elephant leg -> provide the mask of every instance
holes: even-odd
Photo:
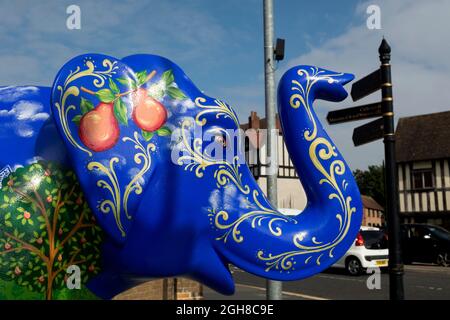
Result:
[[[124,278],[120,275],[112,271],[102,271],[101,273],[91,280],[89,282],[87,285],[88,289],[92,291],[95,295],[102,299],[111,299],[115,296],[124,291],[135,286],[141,282],[136,283]]]
[[[196,250],[194,252],[195,258],[192,270],[189,277],[201,282],[214,290],[226,295],[232,295],[235,290],[234,282],[231,274],[228,268],[228,263],[223,260],[212,246],[206,241],[199,241]]]

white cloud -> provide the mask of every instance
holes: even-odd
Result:
[[[139,168],[130,168],[132,169],[128,170],[128,176],[129,174],[130,181],[135,178],[136,174],[137,176],[140,170]],[[145,180],[143,176],[137,180],[137,184],[138,182],[142,187],[145,183]]]
[[[31,120],[29,121],[46,120],[49,116],[49,114],[44,112],[40,112],[43,108],[42,104],[31,101],[21,100],[16,103],[13,107],[12,111],[14,111],[17,119],[20,120]]]
[[[216,210],[220,209],[221,204],[220,193],[219,189],[214,189],[211,193],[209,198],[209,202],[212,209]]]
[[[164,104],[171,108],[167,111],[172,111],[176,114],[180,115],[186,113],[187,111],[196,107],[195,103],[190,99],[185,99],[182,101],[172,99],[168,97],[164,100]]]
[[[16,130],[16,134],[20,136],[20,137],[29,138],[33,136],[34,132],[32,128],[30,126],[26,125],[22,125],[17,127],[16,126],[15,132]]]
[[[41,121],[46,120],[49,116],[49,114],[45,112],[41,112],[43,109],[43,105],[38,102],[26,100],[20,100],[14,104],[10,110],[2,109],[0,111],[0,117],[10,116],[14,116],[17,120],[24,121]]]
[[[27,100],[19,100],[9,109],[0,109],[0,118],[9,118],[7,119],[2,119],[2,127],[0,132],[1,136],[9,135],[9,129],[12,129],[15,134],[24,138],[30,138],[34,135],[35,131],[38,127],[32,122],[43,121],[49,118],[49,113],[43,112],[43,105],[39,102]],[[20,94],[15,95],[13,90],[5,95],[8,98],[19,97]],[[26,95],[27,90],[23,90],[22,93]],[[19,88],[18,92],[22,91]],[[0,100],[1,102],[1,95]]]
[[[35,156],[27,160],[27,164],[29,164],[29,165],[34,163],[38,163],[36,162],[41,161],[45,159],[40,156]]]
[[[289,61],[288,67],[300,64],[312,64],[333,70],[354,73],[358,79],[379,67],[378,50],[383,34],[392,47],[392,68],[394,103],[396,118],[404,116],[450,110],[450,58],[450,21],[447,16],[450,11],[450,1],[437,0],[431,1],[390,1],[384,0],[361,3],[355,10],[355,15],[365,17],[365,10],[369,4],[378,4],[381,8],[382,30],[368,30],[364,21],[359,25],[352,27],[339,36],[313,48],[308,52]],[[346,125],[326,127],[352,168],[363,168],[370,164],[380,164],[383,157],[382,143],[374,143],[358,148],[353,147],[351,140],[353,128],[365,122],[354,122]],[[353,104],[350,98],[339,104],[334,104],[318,101],[316,109],[323,122],[327,112],[334,109],[372,102],[380,99],[379,92]]]
[[[4,87],[0,87],[0,100],[3,102],[12,102],[16,101],[22,97],[31,94],[35,93],[39,90],[37,87],[31,86],[8,86]],[[0,110],[1,114],[2,110]]]
[[[67,30],[66,25],[66,7],[73,3],[69,1],[50,1],[38,3],[31,3],[25,0],[18,0],[13,2],[0,1],[0,12],[4,13],[0,27],[0,71],[0,84],[19,84],[30,83],[49,86],[61,66],[76,55],[88,52],[97,52],[112,55],[120,58],[135,53],[152,53],[169,57],[181,64],[191,65],[192,61],[205,66],[215,61],[212,52],[218,52],[226,34],[230,32],[217,20],[200,7],[179,2],[128,0],[119,1],[107,0],[90,1],[86,0],[78,0],[76,4],[81,7],[81,30]]]

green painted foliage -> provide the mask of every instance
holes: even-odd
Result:
[[[71,265],[78,265],[81,270],[81,278],[83,284],[100,271],[100,247],[103,236],[101,230],[96,224],[82,193],[75,174],[71,171],[64,170],[51,162],[38,162],[23,168],[18,169],[3,181],[3,186],[0,191],[0,278],[11,287],[11,282],[19,286],[29,295],[39,294],[44,298],[50,299],[57,298],[56,292],[66,292],[67,268]],[[79,295],[79,290],[70,290],[74,297]],[[63,297],[70,297],[71,293],[66,293]]]

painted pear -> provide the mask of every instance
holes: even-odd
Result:
[[[140,88],[134,93],[133,98],[133,103],[134,107],[133,110],[132,117],[137,126],[143,130],[151,132],[157,130],[166,122],[167,118],[167,113],[166,109],[160,102],[153,98],[148,95],[146,89]]]
[[[99,152],[107,150],[113,147],[118,141],[120,134],[118,122],[114,115],[113,104],[111,103],[100,103],[97,107],[85,114],[80,120],[79,133],[80,138],[84,145],[95,152]]]

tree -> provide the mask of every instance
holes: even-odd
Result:
[[[368,170],[362,170],[358,169],[353,172],[357,183],[360,190],[361,194],[369,196],[376,200],[380,205],[385,206],[384,179],[384,169],[382,165],[373,165],[368,167]]]
[[[21,286],[26,287],[29,291],[42,293],[46,299],[52,299],[54,290],[66,288],[67,275],[66,270],[71,265],[79,265],[81,272],[81,280],[83,284],[99,272],[100,256],[100,247],[103,237],[101,230],[96,224],[93,216],[84,198],[74,172],[69,170],[64,170],[54,163],[41,161],[18,169],[3,181],[3,186],[0,193],[0,277],[12,281]]]

